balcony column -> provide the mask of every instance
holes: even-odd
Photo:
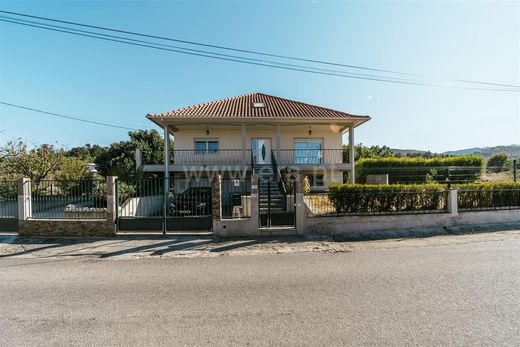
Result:
[[[349,174],[351,184],[355,184],[355,158],[354,137],[354,126],[349,126],[349,144],[348,142],[349,148],[349,161],[351,169],[350,176]]]
[[[169,135],[168,126],[164,124],[163,130],[164,128],[164,177],[165,179],[169,179],[170,172],[169,169],[169,144],[170,146]],[[167,194],[167,187],[165,187],[166,192]]]
[[[281,128],[279,124],[277,124],[276,127],[276,159],[279,163],[283,162],[281,160],[280,152],[281,154]]]
[[[243,124],[241,126],[241,140],[242,158],[242,162],[243,166],[246,166],[247,164],[247,153],[246,149],[247,143],[246,126],[247,125]]]

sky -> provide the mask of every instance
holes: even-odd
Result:
[[[157,128],[144,117],[148,113],[158,113],[198,103],[254,92],[261,92],[361,115],[370,115],[373,119],[356,130],[356,143],[440,152],[471,147],[520,144],[520,93],[446,88],[399,84],[312,74],[215,60],[76,36],[0,22],[0,101],[67,115],[115,123],[133,128],[148,129]],[[439,78],[462,79],[520,85],[520,2],[326,2],[318,1],[290,2],[268,2],[80,1],[2,1],[0,9],[77,22],[238,48],[431,76]],[[82,123],[0,105],[0,143],[19,137],[34,145],[52,143],[70,148],[88,143],[107,145],[127,138],[127,130]],[[360,74],[375,72],[349,70]]]

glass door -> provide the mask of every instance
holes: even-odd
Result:
[[[321,164],[323,157],[322,140],[319,139],[315,140],[295,140],[294,145],[294,162],[297,164]]]
[[[252,141],[252,147],[253,158],[254,164],[271,164],[271,139],[254,138]]]

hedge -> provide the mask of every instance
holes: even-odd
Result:
[[[329,186],[328,198],[335,209],[337,213],[360,214],[395,213],[403,213],[417,211],[442,211],[446,209],[446,186],[437,184],[421,185],[362,185],[358,184],[352,185],[346,184],[340,185],[339,184]]]
[[[356,162],[356,179],[358,183],[366,183],[366,175],[389,174],[389,184],[430,183],[444,183],[449,169],[452,182],[459,182],[463,183],[476,181],[480,178],[485,166],[485,161],[483,157],[476,155],[464,155],[466,156],[442,157],[429,159],[420,157],[406,158],[388,157],[390,158],[364,158]]]
[[[520,208],[520,183],[512,183],[490,183],[455,185],[458,189],[458,208],[461,210],[496,209],[507,208]]]

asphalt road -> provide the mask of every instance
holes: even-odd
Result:
[[[349,253],[227,256],[214,258],[103,260],[79,257],[75,259],[37,259],[5,258],[0,260],[0,345],[204,345],[496,345],[520,345],[520,239],[506,239],[500,240],[431,246],[425,245],[405,248],[360,250]]]

